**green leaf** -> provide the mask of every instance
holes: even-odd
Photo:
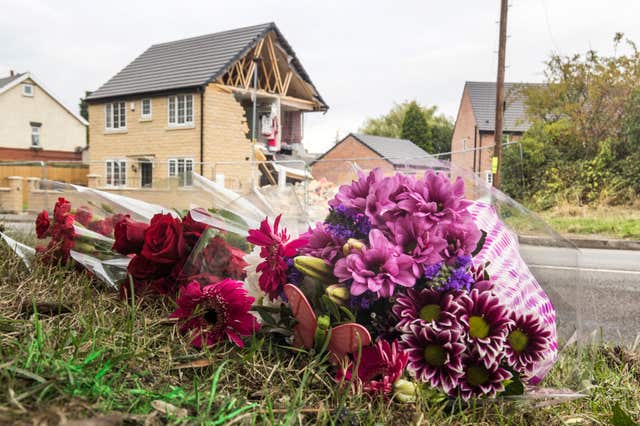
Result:
[[[613,426],[638,426],[638,423],[633,420],[630,415],[626,412],[617,404],[612,408],[612,417],[611,422]]]
[[[488,233],[483,230],[481,230],[482,235],[475,249],[471,254],[472,256],[476,256],[482,249],[486,240],[487,234]]]
[[[505,382],[505,389],[502,393],[502,396],[506,396],[523,395],[524,393],[524,386],[521,381],[518,375],[514,374],[512,378],[506,381]]]

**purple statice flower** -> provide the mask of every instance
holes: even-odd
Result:
[[[472,265],[472,257],[469,255],[461,255],[456,258],[456,264],[458,268],[463,268],[467,269],[471,267]]]
[[[439,262],[434,264],[428,265],[424,265],[424,277],[428,280],[432,280],[436,278],[441,272],[443,267],[443,262]]]
[[[303,255],[307,255],[321,258],[329,264],[334,264],[339,258],[343,256],[342,249],[348,238],[341,237],[330,231],[325,224],[318,222],[313,229],[311,228],[301,236],[308,240],[307,244],[299,248],[299,253]]]
[[[380,230],[374,228],[369,234],[370,247],[365,247],[354,251],[346,257],[338,260],[333,271],[341,283],[353,279],[350,289],[352,295],[358,296],[368,291],[375,293],[379,297],[392,297],[396,285],[411,287],[415,284],[416,279],[412,271],[413,260],[392,243],[388,241]]]
[[[422,276],[424,266],[439,263],[442,259],[441,253],[446,248],[447,242],[436,231],[435,227],[423,218],[418,216],[406,216],[387,223],[392,239],[402,250],[406,254],[412,257],[414,262],[413,267],[413,272],[417,279]]]
[[[371,225],[367,216],[357,209],[345,207],[343,204],[330,208],[330,212],[325,222],[328,231],[332,233],[338,238],[345,240],[351,238],[362,239],[366,238],[371,229]]]
[[[441,253],[446,262],[449,264],[456,261],[459,256],[468,256],[475,250],[482,235],[480,230],[470,217],[464,220],[458,220],[451,222],[443,222],[440,227],[441,236],[446,240],[447,244]]]
[[[301,284],[304,278],[304,276],[298,269],[294,267],[294,257],[285,257],[284,260],[287,265],[287,269],[286,274],[288,282],[297,286]]]
[[[371,186],[380,181],[384,178],[383,172],[380,168],[376,168],[367,175],[363,172],[359,172],[359,177],[357,181],[352,181],[352,183],[348,185],[341,185],[334,199],[329,201],[329,206],[334,208],[340,205],[342,205],[348,208],[354,208],[362,212],[365,210],[366,200],[369,194]]]
[[[458,291],[463,290],[470,291],[473,284],[473,280],[472,276],[466,267],[462,268],[457,268],[452,270],[446,281],[438,290],[445,291]]]
[[[349,300],[349,306],[351,309],[358,310],[356,309],[366,310],[370,309],[377,297],[376,293],[366,292],[358,296],[351,296]]]
[[[452,184],[448,177],[442,174],[437,174],[433,172],[429,172],[424,175],[423,179],[416,181],[412,191],[408,191],[399,196],[399,200],[398,207],[410,214],[414,214],[425,217],[434,222],[440,222],[444,220],[453,220],[460,214],[465,214],[467,206],[472,203],[464,198],[464,182],[460,177]]]
[[[355,238],[355,232],[346,225],[342,224],[335,224],[329,223],[325,225],[326,231],[330,233],[335,239],[346,241],[351,238]]]

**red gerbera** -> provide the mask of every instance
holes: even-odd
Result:
[[[357,384],[361,384],[364,391],[373,394],[377,393],[385,395],[389,395],[393,390],[393,384],[401,377],[408,360],[408,354],[399,349],[397,341],[390,343],[385,340],[381,339],[372,346],[363,347],[359,366],[357,372]],[[352,380],[354,366],[351,362],[346,369],[339,369],[336,376],[337,381],[345,380],[350,381]]]
[[[301,238],[289,242],[289,236],[285,228],[279,231],[279,226],[281,215],[277,215],[272,229],[266,217],[261,223],[259,229],[255,229],[249,230],[248,242],[262,247],[260,253],[260,257],[266,260],[255,269],[260,274],[259,281],[260,288],[269,296],[271,300],[275,300],[282,292],[282,287],[287,281],[286,273],[288,266],[284,258],[287,257],[294,257],[297,253],[297,249],[303,246],[307,243],[307,239]]]
[[[227,338],[241,348],[244,344],[240,336],[249,336],[258,330],[260,326],[256,319],[249,311],[255,298],[249,297],[241,282],[227,279],[203,287],[195,280],[183,287],[177,300],[178,308],[170,316],[182,320],[180,331],[184,334],[190,334],[192,338],[191,344],[196,347],[210,346]]]

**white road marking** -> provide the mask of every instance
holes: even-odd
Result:
[[[562,270],[566,270],[586,272],[607,273],[632,274],[630,275],[640,275],[640,271],[619,270],[609,269],[590,268],[586,268],[563,266],[544,265],[536,264],[529,264],[528,267],[547,269]]]

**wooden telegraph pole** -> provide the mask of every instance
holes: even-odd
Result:
[[[494,156],[492,160],[493,186],[500,189],[501,178],[502,158],[502,142],[504,109],[504,83],[507,24],[508,0],[501,0],[498,61],[496,92],[495,119],[495,125]]]

